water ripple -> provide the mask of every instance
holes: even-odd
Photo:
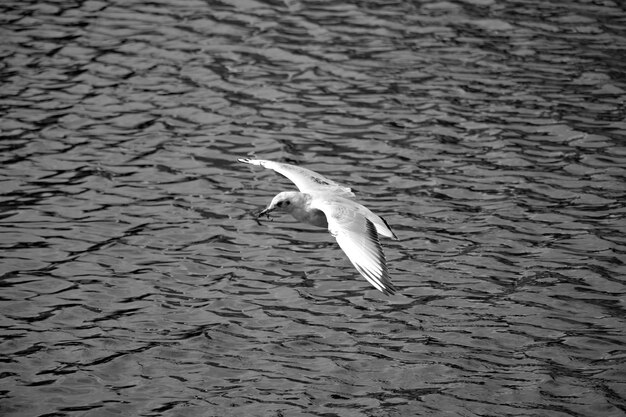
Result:
[[[624,8],[613,2],[461,1],[385,2],[385,7],[369,2],[254,1],[161,3],[92,1],[75,3],[9,1],[2,4],[0,156],[0,305],[1,415],[44,415],[291,415],[481,415],[622,416],[626,410],[624,374],[626,192]],[[246,154],[304,165],[356,189],[361,200],[388,220],[401,240],[383,242],[398,295],[386,298],[360,279],[327,232],[281,218],[258,221],[254,215],[278,191],[292,186],[281,177],[234,163]]]

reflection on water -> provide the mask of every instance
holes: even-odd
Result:
[[[624,9],[618,2],[533,2],[460,0],[412,2],[231,2],[3,2],[2,12],[0,216],[2,361],[0,411],[4,416],[213,415],[323,415],[327,416],[478,415],[622,416],[626,410],[624,374],[626,192]],[[284,218],[258,224],[251,214],[291,183],[271,173],[252,170],[234,161],[249,155],[301,164],[357,189],[360,200],[389,221],[401,241],[384,243],[398,294],[387,298],[361,280],[328,234]]]

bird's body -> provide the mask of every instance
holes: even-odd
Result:
[[[289,213],[299,221],[319,227],[328,228],[358,271],[378,290],[389,295],[396,291],[389,279],[385,257],[377,235],[385,236],[397,240],[396,236],[390,228],[385,220],[354,200],[355,196],[350,189],[307,169],[292,165],[265,160],[239,159],[240,162],[272,169],[293,181],[300,191],[284,191],[275,196],[268,207],[259,214],[268,214],[272,211],[279,210]]]
[[[311,194],[292,191],[286,191],[278,194],[274,199],[277,202],[273,205],[292,215],[297,220],[301,222],[324,228],[328,227],[328,224],[326,216],[323,211],[313,208],[312,203],[315,197]],[[289,204],[285,204],[288,200]]]

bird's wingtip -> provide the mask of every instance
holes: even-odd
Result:
[[[385,288],[382,292],[384,292],[382,293],[388,296],[391,296],[396,294],[397,290],[395,287],[391,286],[387,287],[389,288]]]

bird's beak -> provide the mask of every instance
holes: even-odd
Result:
[[[267,208],[263,210],[259,213],[258,213],[257,217],[260,217],[265,215],[268,218],[270,218],[269,214],[272,210],[273,212],[273,208],[267,207],[269,208]]]

